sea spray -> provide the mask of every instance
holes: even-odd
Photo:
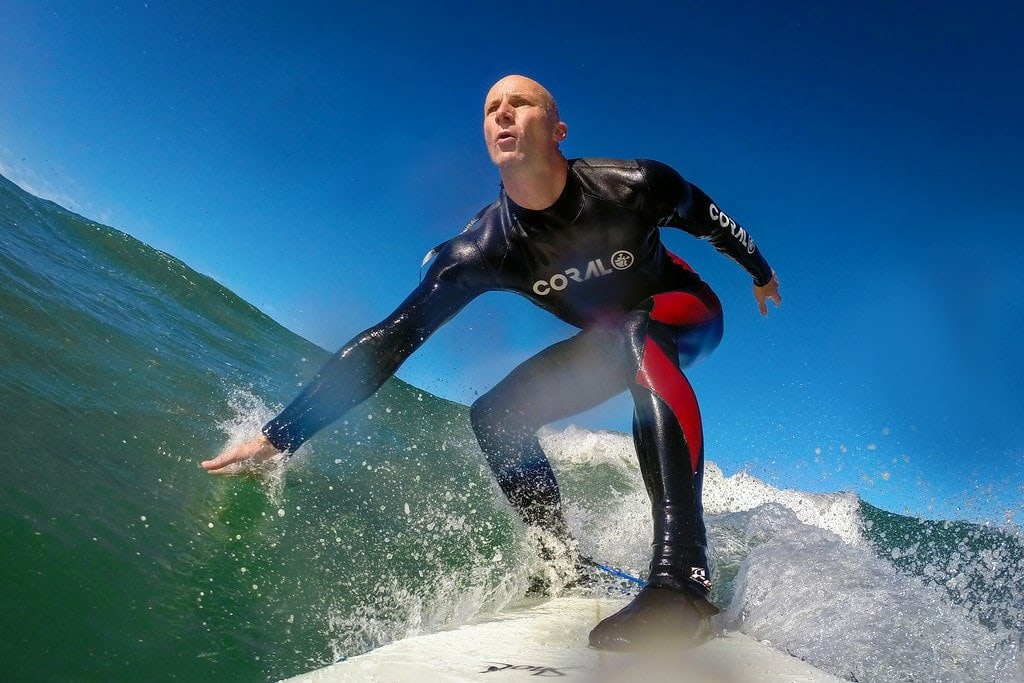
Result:
[[[886,681],[922,680],[933,681],[987,681],[1020,680],[1016,635],[1004,629],[989,629],[979,623],[965,606],[949,603],[941,592],[900,571],[862,546],[850,544],[826,530],[801,523],[791,511],[773,502],[748,511],[725,515],[713,523],[720,532],[728,526],[730,534],[746,545],[728,609],[721,621],[724,627],[743,631],[834,674],[853,680]]]
[[[935,521],[910,518],[890,513],[865,503],[863,507],[866,533],[875,551],[902,571],[945,593],[949,601],[968,609],[979,622],[991,627],[1004,627],[1020,633],[1024,632],[1024,548],[1024,540],[1019,527],[1008,525],[998,527],[953,521]]]

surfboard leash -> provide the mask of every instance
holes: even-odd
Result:
[[[581,560],[584,564],[590,566],[608,574],[635,584],[642,587],[646,585],[646,581],[616,568],[605,565],[594,560],[588,557],[582,557]]]

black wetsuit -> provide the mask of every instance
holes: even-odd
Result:
[[[707,240],[746,269],[760,286],[769,283],[773,273],[748,234],[696,187],[659,161],[570,160],[566,186],[554,205],[540,212],[519,207],[502,190],[497,200],[478,213],[463,232],[442,246],[420,284],[389,317],[357,336],[331,359],[293,402],[262,431],[278,449],[292,451],[319,430],[371,395],[431,334],[479,294],[493,290],[514,291],[582,331],[550,347],[522,364],[471,407],[472,426],[500,486],[526,522],[556,528],[562,523],[558,487],[535,433],[541,426],[578,413],[628,389],[634,400],[634,437],[644,480],[651,498],[654,521],[654,551],[650,579],[655,584],[696,587],[706,596],[709,584],[701,503],[703,438],[696,398],[681,370],[716,348],[722,333],[721,305],[712,290],[680,259],[665,249],[658,228],[676,227]]]

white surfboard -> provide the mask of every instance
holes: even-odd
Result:
[[[742,683],[811,683],[841,681],[805,662],[774,649],[741,633],[725,633],[698,647],[657,659],[648,654],[603,652],[588,648],[588,632],[597,622],[621,608],[628,601],[602,598],[563,597],[509,611],[448,631],[407,638],[329,666],[288,680],[294,683],[332,683],[345,681],[403,683],[407,682],[524,681],[553,678],[581,681],[644,683],[663,681]]]

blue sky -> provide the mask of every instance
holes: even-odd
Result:
[[[498,189],[480,135],[482,96],[505,73],[526,73],[550,87],[569,126],[567,156],[652,157],[673,165],[749,229],[780,276],[785,305],[761,320],[750,294],[749,276],[709,247],[680,232],[665,237],[718,291],[726,306],[726,338],[716,354],[689,374],[702,402],[710,458],[731,472],[741,467],[781,485],[821,491],[850,489],[889,509],[935,515],[998,518],[1021,507],[1024,470],[1024,360],[1018,342],[1024,332],[1024,308],[1018,295],[1021,218],[1022,11],[1013,3],[650,2],[480,3],[269,3],[61,2],[7,0],[0,10],[0,172],[39,194],[138,237],[214,277],[296,332],[331,350],[388,313],[416,283],[421,255],[460,228]],[[506,293],[479,298],[403,367],[399,376],[445,397],[469,403],[519,362],[572,330]],[[624,397],[574,421],[592,427],[629,429],[629,405]]]

